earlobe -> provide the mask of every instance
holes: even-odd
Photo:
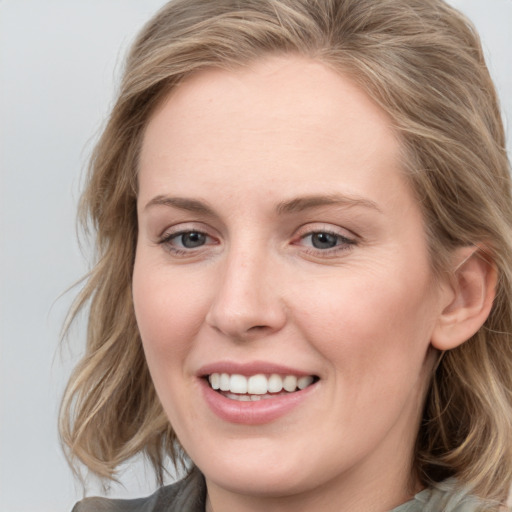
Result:
[[[497,271],[495,266],[488,256],[476,246],[458,248],[454,253],[454,262],[452,274],[445,284],[445,302],[432,336],[431,345],[439,350],[450,350],[462,344],[475,334],[484,323],[491,310],[496,291],[497,277]]]

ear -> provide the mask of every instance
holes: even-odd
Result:
[[[466,341],[478,331],[488,317],[495,297],[497,280],[497,270],[492,261],[478,247],[473,246],[456,249],[453,256],[453,270],[443,287],[444,291],[443,296],[443,309],[433,332],[431,342],[432,346],[442,351],[453,349]]]

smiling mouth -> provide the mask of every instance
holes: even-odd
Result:
[[[318,377],[313,375],[303,376],[271,374],[272,375],[258,374],[250,376],[246,376],[238,374],[216,373],[211,373],[206,379],[212,389],[229,399],[240,401],[255,401],[275,398],[276,396],[288,395],[304,389],[319,381]]]

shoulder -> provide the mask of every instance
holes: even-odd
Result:
[[[414,499],[410,502],[396,509],[396,512],[480,512],[487,509],[482,501],[478,498],[468,493],[466,489],[458,485],[455,479],[451,479],[437,484],[435,488],[427,489],[417,494]]]
[[[75,505],[72,512],[204,512],[206,489],[204,479],[198,470],[194,469],[186,478],[174,484],[160,488],[153,494],[144,498],[126,500],[124,499],[112,499],[96,497],[86,498]]]

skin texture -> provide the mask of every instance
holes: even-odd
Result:
[[[213,510],[226,512],[268,510],[386,511],[402,503],[419,489],[410,464],[422,405],[435,354],[430,342],[447,322],[444,315],[453,298],[453,287],[433,280],[420,208],[402,174],[398,141],[385,114],[347,78],[314,61],[290,56],[269,58],[237,72],[209,70],[193,75],[180,85],[152,116],[146,130],[141,153],[138,202],[139,234],[133,280],[134,305],[147,360],[161,402],[185,450],[204,473]],[[236,424],[217,417],[204,400],[199,369],[214,362],[251,363],[256,361],[283,364],[320,378],[304,399],[284,415],[261,425]],[[314,233],[334,233],[335,247],[328,249],[314,247]],[[184,248],[183,232],[200,232],[205,235],[198,247]],[[182,199],[199,201],[205,208],[185,203]],[[294,201],[314,195],[316,201]]]

